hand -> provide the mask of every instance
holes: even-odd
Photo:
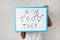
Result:
[[[26,32],[21,32],[20,34],[23,39],[25,38]]]

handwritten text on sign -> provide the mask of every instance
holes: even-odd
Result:
[[[21,31],[28,31],[41,30],[39,31],[43,30],[46,30],[46,8],[16,8],[16,30]]]

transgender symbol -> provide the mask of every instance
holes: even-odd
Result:
[[[31,20],[33,21],[38,20],[36,21],[40,22],[41,18],[43,15],[40,16],[36,15],[32,17]]]

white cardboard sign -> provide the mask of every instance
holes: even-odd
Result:
[[[35,32],[39,32],[38,31],[42,32],[43,31],[47,31],[48,22],[47,17],[48,19],[48,8],[44,6],[40,6],[34,7],[36,6],[30,7],[26,7],[28,6],[24,7],[16,7],[15,10],[14,16],[15,20],[14,18],[14,23],[15,31],[20,32],[33,32],[31,31]]]

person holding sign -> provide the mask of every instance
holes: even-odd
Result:
[[[30,38],[26,40],[42,40],[42,37],[40,32],[21,32],[20,34],[23,39],[30,37]],[[48,27],[52,26],[52,22],[49,16],[48,17]],[[48,7],[47,5],[46,7]],[[50,13],[50,12],[49,11],[49,13]]]

